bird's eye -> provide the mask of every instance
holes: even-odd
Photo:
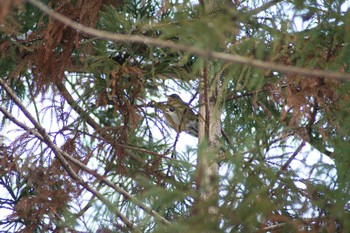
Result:
[[[171,112],[175,111],[175,108],[174,107],[170,107],[169,109]]]

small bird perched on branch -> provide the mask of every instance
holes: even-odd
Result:
[[[186,103],[176,94],[172,94],[168,96],[167,102],[163,110],[167,123],[178,133],[184,131],[193,136],[198,138],[198,115],[194,113],[190,106]]]

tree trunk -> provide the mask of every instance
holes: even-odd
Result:
[[[204,216],[208,224],[200,224],[203,226],[214,231],[218,228],[219,221],[218,214],[218,196],[219,192],[218,171],[219,167],[217,162],[219,157],[220,152],[218,148],[220,148],[218,139],[221,137],[221,125],[220,120],[221,110],[217,102],[217,94],[219,90],[219,83],[217,83],[210,85],[214,79],[213,74],[208,74],[208,70],[206,66],[204,69],[203,76],[200,88],[200,99],[199,122],[199,141],[197,165],[196,184],[199,197],[198,197],[195,210],[197,216],[203,218]]]

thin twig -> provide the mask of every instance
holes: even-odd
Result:
[[[281,168],[280,171],[285,171],[290,164],[295,158],[304,146],[305,146],[306,142],[304,139],[302,142],[294,152],[291,156],[285,163]]]
[[[233,54],[218,52],[208,49],[201,49],[194,46],[189,46],[176,43],[172,41],[149,37],[145,36],[135,35],[118,34],[99,30],[85,26],[70,19],[60,14],[55,12],[37,0],[26,0],[51,17],[80,32],[102,39],[120,42],[127,42],[138,43],[152,46],[156,46],[187,52],[208,59],[216,59],[227,62],[243,64],[255,67],[260,69],[277,71],[283,73],[302,75],[306,77],[321,77],[340,80],[350,80],[350,74],[328,71],[305,68],[278,64],[273,63]]]
[[[281,167],[275,175],[273,180],[271,180],[270,185],[269,185],[267,190],[271,190],[274,186],[276,182],[280,177],[281,174],[286,171],[287,168],[290,164],[295,158],[302,149],[305,146],[306,142],[304,139],[301,143],[291,156]]]
[[[177,160],[176,159],[176,147],[180,134],[181,133],[177,133],[173,146],[167,150],[164,154],[164,157],[169,151],[170,153],[170,149],[172,148],[171,159]],[[173,165],[169,164],[167,170],[166,177],[169,177],[170,171],[170,170],[172,166]]]
[[[264,231],[269,231],[276,230],[278,229],[286,226],[286,223],[280,223],[278,224],[266,227],[263,228]]]
[[[243,18],[248,18],[259,13],[263,11],[265,11],[269,8],[273,6],[282,1],[283,0],[273,0],[269,2],[268,2],[263,5],[261,5],[261,6],[251,10],[247,12],[246,13],[242,12],[243,16]]]
[[[259,93],[269,91],[271,90],[269,88],[265,86],[260,89],[252,91],[246,92],[241,94],[237,94],[233,93],[224,100],[227,101],[243,98],[244,97],[253,96]],[[280,86],[281,90],[283,88],[285,88],[289,85],[284,85]]]

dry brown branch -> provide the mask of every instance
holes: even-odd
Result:
[[[25,108],[25,107],[16,96],[8,85],[0,78],[0,84],[7,92],[11,98],[15,101],[17,105],[27,117],[28,119],[32,118],[31,122],[35,125],[36,130],[28,127],[24,124],[17,120],[12,114],[7,111],[4,107],[0,106],[0,111],[10,120],[18,126],[29,133],[33,134],[39,139],[46,144],[53,150],[57,157],[62,163],[63,167],[67,170],[68,174],[75,180],[94,195],[108,206],[112,208],[116,214],[116,216],[121,216],[128,227],[134,228],[133,224],[114,207],[112,207],[112,204],[100,193],[95,189],[91,187],[80,177],[72,170],[71,166],[68,161],[96,178],[103,183],[107,185],[113,189],[117,192],[121,194],[128,200],[132,202],[137,205],[147,213],[156,218],[160,222],[164,224],[170,224],[170,222],[168,221],[155,211],[148,207],[136,198],[123,189],[95,171],[89,168],[82,163],[65,152],[54,144],[49,137],[46,132],[40,133],[42,127],[31,115]],[[23,108],[25,109],[23,112]]]
[[[119,209],[115,207],[112,203],[99,192],[88,184],[72,169],[71,164],[67,160],[75,160],[68,154],[63,151],[54,144],[45,130],[35,119],[23,104],[21,101],[13,91],[3,79],[0,79],[0,85],[6,92],[20,110],[34,126],[36,130],[41,137],[42,138],[38,138],[47,145],[54,153],[56,157],[71,178],[76,181],[88,191],[94,195],[109,208],[111,212],[112,212],[122,220],[128,227],[136,232],[142,232],[134,226],[126,216],[121,213]],[[6,110],[1,112],[6,113]]]
[[[98,123],[89,116],[86,115],[86,111],[78,105],[74,99],[66,88],[62,83],[56,83],[56,85],[58,89],[64,98],[68,103],[81,117],[85,118],[87,123],[98,133],[107,141],[110,142],[117,147],[118,147],[122,144],[114,142],[116,141],[112,138],[102,129],[101,128]],[[146,165],[144,161],[139,157],[133,154],[129,153],[128,155],[135,160],[139,162],[145,166]],[[112,158],[111,161],[112,161],[116,158]]]
[[[7,111],[5,107],[1,106],[0,107],[0,112],[2,112],[6,118],[7,118],[12,122],[27,132],[27,133],[35,135],[38,139],[43,140],[43,138],[39,133],[37,130],[30,128],[26,125],[18,120],[18,118],[17,118],[11,114],[11,113]]]
[[[134,197],[122,188],[119,186],[115,184],[103,176],[99,174],[95,171],[89,168],[79,161],[72,157],[68,154],[67,153],[62,151],[62,153],[66,159],[72,162],[72,163],[88,173],[92,175],[105,184],[112,188],[117,192],[121,194],[127,199],[137,205],[147,213],[154,217],[159,221],[162,223],[166,224],[170,224],[170,222],[168,221],[160,215],[155,211],[148,207],[136,198]]]
[[[214,51],[209,49],[205,50],[193,46],[189,46],[175,43],[173,41],[137,35],[132,35],[118,34],[99,30],[89,27],[87,27],[72,20],[60,14],[55,12],[37,0],[26,0],[51,17],[82,33],[102,39],[114,41],[130,42],[162,47],[186,52],[197,55],[204,58],[212,59],[216,59],[227,62],[243,64],[255,67],[260,69],[277,71],[282,73],[291,74],[296,74],[308,77],[321,77],[340,80],[350,80],[350,74],[328,71],[311,69],[299,67],[282,65],[255,59],[238,55],[219,52]]]

